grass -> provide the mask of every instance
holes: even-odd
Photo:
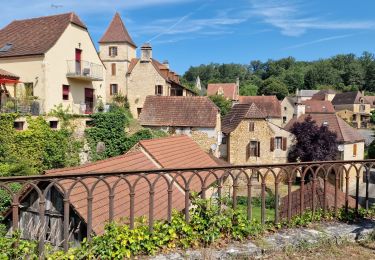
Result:
[[[261,219],[261,207],[257,207],[253,206],[252,209],[252,218],[260,221]],[[275,215],[275,211],[274,209],[270,209],[266,208],[265,213],[265,217],[266,221],[269,220],[274,220]],[[238,208],[244,212],[244,214],[247,214],[247,206],[245,205],[238,205]]]

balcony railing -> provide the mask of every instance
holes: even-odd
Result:
[[[82,61],[68,60],[67,63],[67,77],[72,78],[83,80],[92,81],[102,81],[103,79],[103,66],[101,65],[86,61]]]
[[[4,194],[8,192],[11,203],[3,215],[9,226],[9,233],[19,230],[23,238],[39,240],[39,252],[43,252],[46,241],[66,249],[73,243],[72,239],[80,232],[90,240],[91,235],[103,232],[105,222],[123,220],[133,229],[135,224],[135,218],[143,215],[147,217],[151,232],[156,219],[171,221],[173,209],[184,212],[186,222],[190,221],[189,210],[191,203],[191,193],[196,192],[204,199],[214,199],[219,206],[238,208],[240,204],[249,219],[253,219],[253,208],[256,197],[261,215],[260,220],[263,225],[268,221],[279,223],[283,221],[289,222],[293,216],[300,215],[309,210],[314,214],[319,210],[325,212],[332,211],[335,215],[342,206],[346,210],[352,208],[358,211],[360,207],[368,210],[375,198],[375,194],[370,193],[370,174],[375,171],[375,160],[364,160],[360,161],[336,161],[262,165],[222,166],[203,168],[163,169],[144,171],[135,171],[88,173],[51,174],[35,176],[0,177],[0,189]],[[266,219],[266,207],[272,207],[274,211],[272,220]],[[266,205],[266,198],[271,191],[275,199]],[[16,193],[13,188],[16,182],[22,187]]]
[[[32,115],[36,116],[40,115],[44,113],[44,103],[42,100],[38,99],[32,99],[34,98],[26,99],[10,98],[6,98],[2,100],[1,99],[0,108],[0,112],[3,113],[18,113],[22,115]]]

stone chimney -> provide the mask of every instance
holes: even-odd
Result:
[[[236,95],[236,99],[237,101],[239,96],[240,90],[239,92],[240,88],[240,84],[239,77],[237,77],[236,80],[236,93],[237,91]]]
[[[168,69],[170,68],[169,65],[169,64],[168,60],[164,60],[162,64]]]
[[[141,47],[141,62],[150,62],[152,58],[152,48],[150,44],[148,43],[144,43]]]

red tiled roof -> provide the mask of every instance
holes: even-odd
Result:
[[[119,13],[116,12],[115,16],[114,17],[106,31],[100,40],[99,43],[127,43],[135,47],[137,47],[130,36],[121,18]]]
[[[139,120],[141,125],[148,126],[170,126],[181,127],[185,126],[190,127],[205,127],[214,128],[217,123],[217,116],[219,112],[218,108],[208,97],[188,96],[147,96],[142,109]]]
[[[302,101],[302,104],[305,105],[305,113],[335,113],[335,110],[331,102],[330,101],[318,100],[305,100],[307,101]]]
[[[248,104],[255,103],[258,108],[265,114],[269,117],[274,117],[281,118],[281,106],[276,96],[240,96],[239,99],[239,103],[242,104]]]
[[[315,202],[316,209],[323,209],[324,201],[324,181],[322,178],[318,178],[316,184],[315,195],[316,193]],[[291,217],[296,216],[300,214],[300,204],[301,200],[300,195],[300,189],[291,192]],[[313,196],[313,191],[312,186],[313,182],[312,181],[304,185],[304,205],[303,210],[312,209]],[[335,197],[335,186],[327,181],[326,200],[325,198],[326,207],[329,209],[334,209]],[[281,198],[280,209],[280,218],[287,218],[288,214],[288,195]],[[339,189],[337,191],[337,208],[339,209],[345,206],[345,193]],[[349,207],[354,208],[355,206],[355,199],[349,196],[348,201]]]
[[[47,174],[92,173],[104,173],[137,170],[149,170],[161,168],[170,168],[205,167],[216,166],[217,164],[209,155],[202,151],[199,147],[193,140],[186,136],[171,137],[141,141],[139,144],[142,149],[119,156],[81,166],[47,171]],[[93,229],[96,234],[101,234],[104,230],[105,223],[109,218],[109,192],[106,185],[100,181],[94,189],[93,198],[93,204],[92,221]],[[116,188],[114,202],[114,217],[118,222],[121,218],[130,216],[130,211],[129,207],[130,203],[129,195],[130,191],[128,186],[123,180]],[[163,219],[167,218],[168,188],[167,184],[161,177],[155,186],[154,205],[154,219]],[[135,191],[135,216],[148,216],[149,212],[149,184],[143,179],[137,183]],[[83,220],[87,220],[87,194],[82,184],[74,187],[70,196],[71,205]],[[179,185],[183,186],[182,178],[178,178],[172,189],[172,209],[182,210],[184,207],[185,194]],[[201,189],[201,184],[198,177],[194,177],[191,182],[190,190],[199,192]],[[62,180],[58,182],[67,190],[72,184],[72,180]],[[82,181],[90,188],[97,179],[91,178],[87,178]],[[105,180],[112,186],[118,179],[118,177],[110,177]],[[126,179],[133,185],[137,179],[138,175],[133,175]],[[149,174],[148,181],[154,182],[159,174]],[[208,183],[210,184],[215,180],[211,176]],[[183,176],[190,177],[190,172]],[[200,173],[204,176],[208,173]],[[173,173],[169,174],[173,177]]]
[[[15,79],[15,80],[19,79],[19,76],[16,75],[12,73],[2,69],[0,69],[0,79],[1,77],[4,78],[11,79]]]
[[[243,119],[265,119],[267,116],[261,111],[259,109],[255,103],[251,103],[253,104],[238,104],[234,105],[230,111],[222,120],[222,132],[226,133],[227,134],[235,130],[240,123]]]
[[[9,57],[33,55],[41,55],[47,52],[57,41],[63,33],[69,24],[74,24],[82,28],[87,29],[83,22],[79,18],[76,14],[72,13],[63,14],[22,20],[16,20],[7,25],[6,27],[0,30],[0,48],[7,44],[11,44],[11,47],[8,51],[0,52],[0,58],[5,57]]]
[[[207,95],[209,96],[216,95],[222,93],[224,97],[225,97],[231,100],[237,100],[238,98],[237,87],[236,83],[209,83],[207,87]]]
[[[364,137],[360,134],[353,128],[345,122],[345,121],[335,114],[304,114],[297,119],[295,118],[290,121],[285,127],[286,130],[290,130],[296,122],[301,123],[305,121],[306,117],[311,116],[312,120],[316,122],[319,126],[326,122],[330,131],[337,133],[337,138],[339,142],[350,143],[360,142],[364,141]]]

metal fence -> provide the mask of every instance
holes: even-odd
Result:
[[[366,209],[370,207],[375,195],[369,193],[371,170],[374,170],[375,160],[364,160],[360,161],[337,161],[263,165],[222,166],[203,168],[173,169],[163,169],[144,171],[131,171],[117,172],[52,174],[33,176],[5,177],[0,178],[1,191],[9,193],[11,202],[4,212],[5,221],[9,228],[9,234],[19,229],[24,239],[38,239],[40,252],[42,252],[46,241],[66,249],[86,237],[90,239],[91,235],[103,233],[105,222],[116,221],[128,224],[133,229],[137,217],[146,216],[151,231],[156,220],[163,219],[171,221],[173,209],[183,212],[186,221],[190,220],[189,211],[191,204],[191,194],[196,191],[202,199],[214,199],[221,207],[223,203],[236,209],[241,206],[249,219],[254,219],[254,200],[260,201],[260,220],[263,224],[270,220],[280,224],[281,220],[290,221],[294,215],[302,214],[309,209],[314,214],[320,207],[324,212],[329,210],[337,213],[341,207],[358,209],[362,207]],[[272,218],[267,220],[267,207],[273,207]],[[273,195],[272,205],[266,203],[267,197]]]
[[[44,104],[43,100],[37,99],[29,99],[9,98],[5,98],[1,100],[0,105],[0,112],[5,113],[17,113],[37,116],[43,114],[44,112]]]

